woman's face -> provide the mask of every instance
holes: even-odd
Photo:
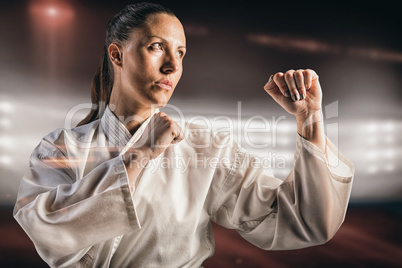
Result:
[[[156,14],[148,17],[145,27],[135,29],[122,48],[121,63],[120,70],[121,88],[124,99],[127,105],[139,105],[139,107],[147,108],[153,105],[160,108],[166,105],[180,79],[183,70],[182,63],[186,50],[186,41],[184,31],[180,22],[176,17],[166,14]]]

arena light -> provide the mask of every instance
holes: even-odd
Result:
[[[47,14],[52,17],[57,16],[58,12],[58,10],[56,8],[50,7],[47,9]]]
[[[387,158],[394,158],[395,154],[395,151],[393,149],[389,149],[384,152],[384,156]]]
[[[3,155],[1,156],[0,157],[0,164],[6,165],[10,165],[12,163],[12,159],[8,156],[7,155]]]
[[[366,130],[369,132],[376,132],[378,129],[378,124],[377,124],[373,122],[371,123],[368,125],[367,124]]]
[[[7,136],[0,136],[0,147],[7,148],[12,148],[13,142],[11,138]]]
[[[388,172],[393,172],[395,170],[395,166],[393,164],[389,164],[385,166],[385,170]]]
[[[392,131],[395,129],[395,125],[394,122],[388,121],[390,122],[385,123],[383,127],[384,130],[387,131]]]
[[[280,122],[280,124],[278,124],[277,131],[283,133],[290,133],[295,131],[295,127],[294,124],[287,122]]]
[[[66,24],[74,17],[74,13],[72,8],[67,4],[63,2],[57,1],[48,1],[42,0],[44,1],[33,1],[29,7],[29,11],[32,17],[34,22],[44,27],[59,27]]]
[[[347,53],[347,55],[368,58],[374,60],[380,60],[394,62],[402,62],[402,53],[399,51],[393,51],[375,48],[355,47],[342,47],[344,46],[323,42],[321,40],[307,39],[289,36],[266,34],[250,34],[245,37],[249,42],[265,46],[279,48],[283,50],[295,50],[313,53],[325,53],[335,55]]]
[[[12,112],[13,108],[13,106],[10,102],[2,101],[4,102],[0,102],[0,111],[3,112],[8,113]]]

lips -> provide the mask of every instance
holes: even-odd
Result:
[[[165,79],[163,80],[157,81],[156,84],[160,87],[166,90],[172,90],[173,88],[173,82],[171,80]]]

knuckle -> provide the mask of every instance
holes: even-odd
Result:
[[[303,72],[300,70],[298,70],[294,72],[294,77],[301,78],[303,78]]]
[[[282,72],[279,72],[275,73],[273,77],[274,79],[278,79],[282,78],[284,74]]]
[[[292,78],[295,71],[293,70],[288,70],[285,74],[285,78]]]
[[[315,74],[315,71],[311,69],[307,69],[304,71],[308,74],[313,75]]]

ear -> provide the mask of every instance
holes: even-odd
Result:
[[[118,67],[122,66],[122,53],[121,49],[119,45],[115,43],[113,43],[109,45],[108,49],[108,53],[110,61],[115,65],[120,66]]]

